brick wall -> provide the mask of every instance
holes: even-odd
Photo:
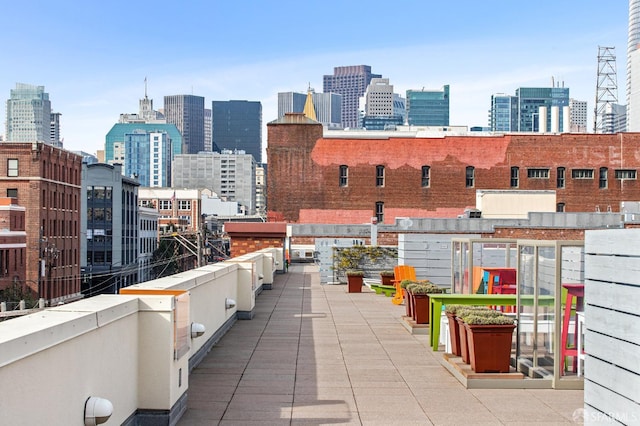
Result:
[[[615,135],[593,134],[515,134],[484,137],[472,136],[454,136],[443,138],[342,139],[326,139],[322,137],[322,127],[318,124],[269,123],[268,218],[297,223],[367,223],[375,213],[375,202],[384,202],[384,223],[393,224],[395,217],[455,217],[475,205],[476,189],[556,190],[557,203],[564,203],[566,212],[619,211],[619,202],[640,200],[640,180],[615,180],[615,169],[640,170],[640,133],[623,133]],[[527,178],[528,168],[549,168],[548,178]],[[572,169],[593,169],[593,179],[572,179]],[[348,186],[339,186],[339,165],[348,165]],[[376,187],[376,165],[385,166],[385,182],[383,187]],[[422,187],[422,166],[430,166],[430,187]],[[474,167],[475,178],[472,187],[466,186],[466,170],[468,166]],[[565,187],[557,188],[558,167],[565,167]],[[518,187],[511,187],[511,167],[519,167]],[[599,174],[602,167],[607,169],[606,188],[600,189]]]
[[[49,301],[63,299],[69,295],[80,295],[80,268],[79,264],[80,248],[80,221],[81,167],[82,157],[65,150],[41,143],[25,143],[9,142],[0,144],[0,159],[18,159],[18,177],[8,176],[8,160],[0,161],[0,196],[6,196],[7,189],[18,189],[17,204],[26,208],[25,217],[25,225],[27,233],[26,266],[26,283],[37,292],[39,280],[42,287],[42,297]],[[39,277],[40,251],[48,247],[50,255],[45,256],[47,265],[45,278]]]
[[[284,240],[281,238],[262,238],[258,236],[254,237],[246,237],[236,236],[231,238],[230,247],[230,257],[235,257],[260,250],[266,248],[284,248]]]

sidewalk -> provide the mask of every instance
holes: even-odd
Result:
[[[442,353],[434,353],[428,346],[428,335],[410,335],[401,320],[405,307],[393,305],[388,298],[363,289],[363,293],[346,294],[346,285],[321,285],[316,265],[293,264],[287,274],[277,276],[273,289],[263,291],[256,299],[256,315],[253,320],[237,322],[189,377],[188,408],[179,425],[356,425],[482,425],[577,424],[571,419],[574,411],[583,407],[583,391],[465,389],[439,362]]]

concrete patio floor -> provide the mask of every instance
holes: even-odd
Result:
[[[272,290],[265,290],[257,298],[254,319],[247,321],[238,321],[189,376],[188,407],[179,425],[412,425],[527,425],[531,424],[560,425],[583,423],[577,417],[583,406],[583,391],[466,389],[439,363],[443,353],[430,351],[427,335],[411,335],[402,322],[403,306],[392,305],[390,298],[363,289],[363,293],[346,293],[346,285],[320,285],[317,266],[310,264],[293,264],[287,274],[277,276]]]

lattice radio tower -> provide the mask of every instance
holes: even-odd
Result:
[[[606,47],[598,46],[598,66],[597,79],[596,98],[594,114],[594,133],[607,133],[608,131],[606,124],[607,120],[606,115],[613,115],[613,104],[617,104],[618,100],[617,71],[616,64],[615,47]],[[609,122],[612,118],[613,117],[609,117]]]

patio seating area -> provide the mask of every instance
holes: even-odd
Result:
[[[404,306],[391,303],[389,298],[379,295],[365,287],[361,293],[347,293],[345,285],[321,285],[318,266],[310,264],[292,264],[288,273],[276,276],[272,289],[263,291],[256,300],[255,315],[252,320],[238,321],[215,346],[189,377],[188,407],[179,425],[243,424],[295,425],[342,424],[365,425],[442,425],[465,424],[483,425],[536,423],[545,424],[575,424],[583,410],[583,390],[519,389],[466,389],[442,364],[443,353],[432,351],[428,335],[411,334],[403,324]]]

